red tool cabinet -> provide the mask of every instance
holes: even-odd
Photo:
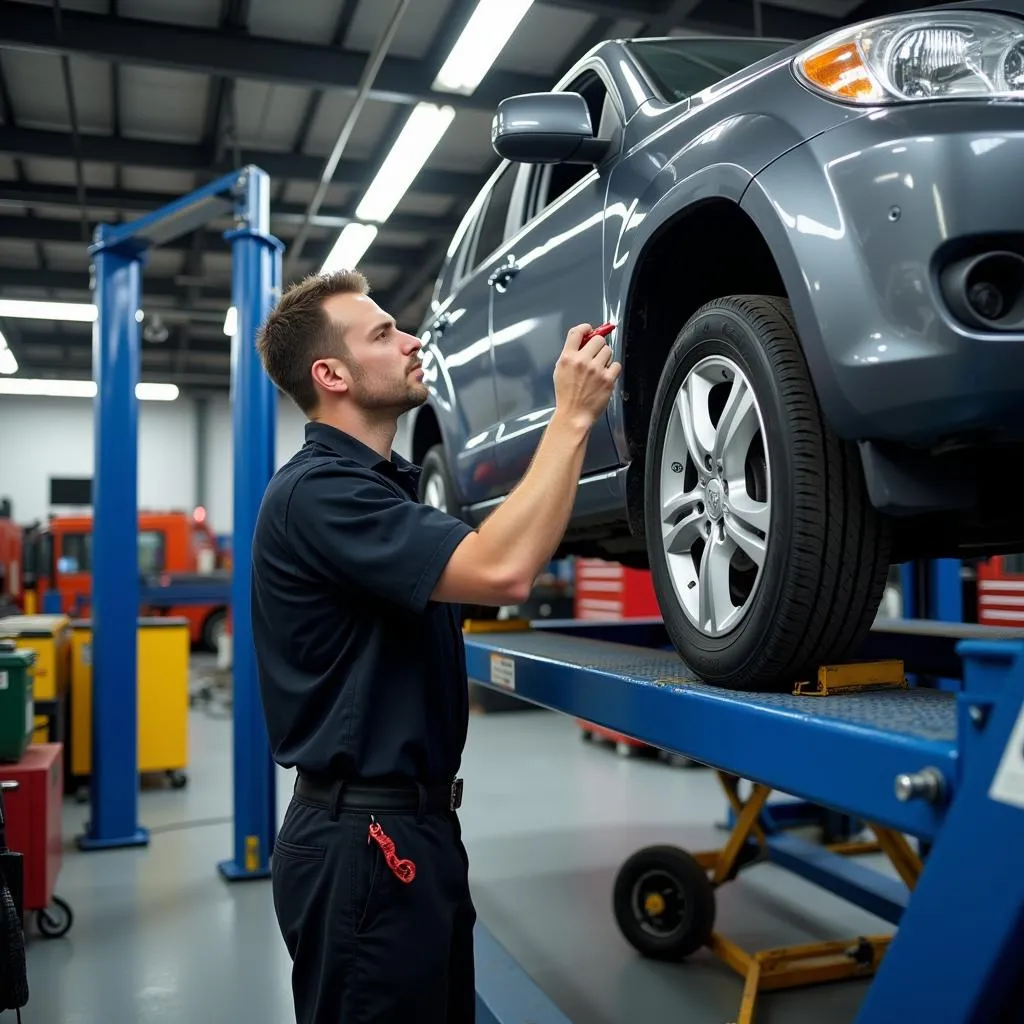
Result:
[[[649,571],[628,568],[618,563],[597,559],[578,558],[575,564],[575,618],[582,620],[618,620],[661,616]],[[647,748],[646,744],[596,724],[577,720],[585,738],[596,736],[616,744],[620,752]]]
[[[6,823],[6,844],[12,851],[22,854],[24,881],[24,911],[42,911],[53,903],[53,894],[62,861],[63,746],[59,743],[30,745],[19,763],[0,763],[0,781],[18,782],[17,789],[4,789],[3,795]]]

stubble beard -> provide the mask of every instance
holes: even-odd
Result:
[[[360,373],[354,382],[358,388],[357,399],[359,405],[368,412],[378,415],[387,413],[399,416],[408,411],[421,405],[427,400],[428,390],[422,382],[409,380],[408,374],[402,382],[379,383],[370,381]]]

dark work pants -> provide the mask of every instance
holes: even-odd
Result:
[[[279,925],[293,963],[292,984],[297,1024],[471,1024],[475,1019],[475,989],[472,933],[476,917],[468,886],[468,863],[456,814],[374,813],[374,817],[394,843],[397,857],[414,861],[417,873],[411,883],[405,884],[394,875],[377,843],[369,840],[370,812],[343,808],[333,818],[330,812],[293,795],[272,858],[273,899]]]

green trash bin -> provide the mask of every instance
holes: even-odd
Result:
[[[14,641],[9,639],[0,639],[0,762],[19,762],[29,745],[34,729],[33,669],[37,653],[31,649],[18,649]]]

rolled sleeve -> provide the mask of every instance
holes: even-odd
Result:
[[[424,611],[452,553],[473,527],[431,506],[421,504],[397,493],[370,470],[334,464],[311,469],[297,482],[289,501],[286,530],[293,549],[310,571],[368,591],[385,600],[418,613]]]

